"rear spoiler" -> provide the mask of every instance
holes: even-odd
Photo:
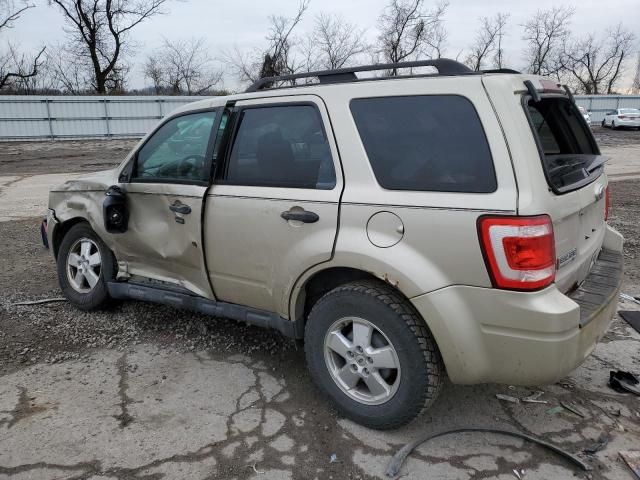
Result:
[[[569,98],[571,102],[575,103],[575,99],[568,85],[562,85],[554,82],[550,80],[542,79],[540,81],[543,88],[542,93],[566,93]],[[531,80],[525,80],[524,84],[526,87],[528,92],[532,98],[535,103],[537,103],[541,101],[540,91],[536,88]]]

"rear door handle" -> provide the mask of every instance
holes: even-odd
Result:
[[[299,221],[305,223],[315,223],[319,220],[319,216],[314,212],[303,210],[291,210],[280,213],[282,218],[288,221]]]
[[[174,203],[169,206],[169,209],[175,213],[186,215],[191,213],[191,208],[189,205],[183,204],[178,200],[177,199]]]

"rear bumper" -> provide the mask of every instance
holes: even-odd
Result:
[[[640,120],[623,120],[617,119],[616,122],[616,126],[619,127],[631,127],[635,128],[640,127]]]
[[[609,227],[607,233],[609,238],[585,282],[575,291],[565,295],[554,286],[535,292],[516,292],[465,286],[453,286],[412,299],[413,303],[426,320],[440,348],[450,379],[458,384],[495,383],[522,385],[542,385],[552,383],[564,377],[582,363],[603,336],[616,312],[622,277],[622,250],[610,248],[621,244],[621,236]]]

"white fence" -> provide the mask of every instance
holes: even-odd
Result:
[[[176,108],[187,103],[203,99],[203,97],[139,96],[0,96],[0,141],[92,138],[142,137],[162,118]]]
[[[142,137],[162,118],[177,107],[204,98],[198,97],[90,96],[0,96],[0,141],[90,138]],[[591,122],[596,125],[601,122],[606,112],[620,107],[640,108],[640,96],[606,96],[576,96],[576,103],[591,112]]]

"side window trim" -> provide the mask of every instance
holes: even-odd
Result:
[[[324,137],[329,144],[330,142],[327,127],[320,108],[315,102],[307,100],[296,100],[294,101],[281,101],[270,103],[265,103],[247,104],[234,107],[225,132],[225,137],[221,146],[221,150],[224,155],[224,161],[222,167],[217,170],[221,173],[216,174],[216,184],[226,185],[247,186],[241,183],[227,181],[230,158],[240,128],[242,115],[245,111],[255,109],[284,107],[305,106],[312,107],[317,115]],[[336,168],[336,159],[331,148],[329,148],[329,153],[331,157],[331,165],[334,171],[336,178],[336,184],[333,188],[335,189],[337,184],[337,176],[340,170]],[[278,188],[301,188],[299,187],[275,187]]]
[[[216,116],[209,137],[206,153],[206,165],[209,171],[209,177],[211,177],[211,173],[213,149],[216,137],[214,128],[218,125],[220,116],[217,112],[223,110],[219,107],[205,108],[183,112],[164,118],[162,122],[157,125],[142,144],[138,146],[131,158],[123,168],[120,173],[118,179],[119,183],[142,183],[165,184],[176,184],[208,186],[211,181],[185,180],[165,178],[135,178],[133,173],[137,170],[138,158],[139,153],[158,131],[170,122],[178,118],[195,114],[211,112],[216,112]]]
[[[225,115],[228,115],[227,122],[221,135],[221,141],[219,145],[218,157],[222,158],[223,164],[226,151],[226,138],[230,129],[233,109],[234,109],[235,101],[229,101],[224,107],[219,109],[219,114],[216,115],[210,140],[207,152],[208,185],[213,185],[220,170],[220,161],[218,158],[214,164],[215,149],[220,131],[220,126]]]

